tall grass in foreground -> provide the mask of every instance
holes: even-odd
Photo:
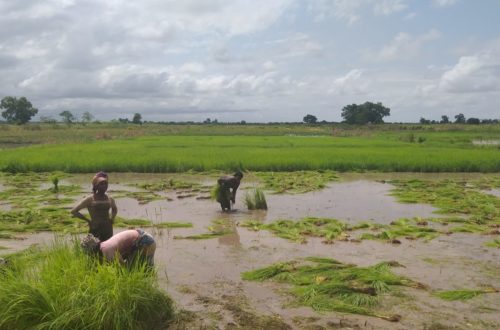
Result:
[[[10,256],[8,265],[1,269],[0,276],[0,329],[149,329],[162,328],[164,323],[173,316],[172,302],[169,297],[157,287],[155,273],[141,266],[129,270],[117,264],[102,264],[84,255],[77,244],[56,242],[51,248],[41,249],[31,249],[14,256]]]
[[[246,192],[245,199],[245,201],[244,201],[246,205],[249,210],[267,210],[268,206],[267,207],[267,202],[263,191],[260,189],[256,188],[250,192]]]

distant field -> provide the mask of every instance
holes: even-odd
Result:
[[[71,144],[71,137],[54,143],[23,147],[2,149],[0,156],[0,171],[41,171],[90,172],[101,170],[120,172],[172,172],[245,169],[256,171],[284,171],[325,169],[345,171],[445,172],[500,172],[500,150],[496,145],[474,146],[472,140],[500,140],[500,125],[471,129],[437,131],[421,127],[417,129],[400,129],[374,128],[350,130],[338,127],[309,127],[302,125],[294,129],[292,125],[285,134],[287,125],[277,126],[282,136],[272,136],[269,131],[272,127],[251,127],[211,125],[212,134],[207,133],[208,128],[198,125],[204,134],[187,135],[185,131],[176,135],[161,135],[152,128],[142,127],[119,128],[123,131],[143,130],[142,134],[132,134],[127,138],[123,136],[112,136],[108,139],[90,139],[86,142]],[[231,135],[227,133],[246,129],[267,131],[265,135],[237,134]],[[94,132],[94,128],[80,128],[81,132]],[[80,132],[64,128],[66,135]],[[49,132],[42,129],[38,133],[46,138]],[[311,134],[317,129],[323,134]]]

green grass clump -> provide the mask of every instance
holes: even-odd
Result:
[[[137,186],[143,189],[150,191],[168,191],[173,190],[200,189],[202,186],[198,183],[184,181],[171,178],[167,181],[162,181],[150,183],[145,183],[137,184]]]
[[[438,291],[434,292],[434,295],[444,300],[452,301],[461,300],[468,300],[480,295],[488,293],[498,293],[499,291],[493,288],[489,288],[487,289],[472,290],[468,289],[459,290],[445,291]]]
[[[193,227],[192,223],[171,222],[170,222],[163,222],[155,224],[154,223],[154,227],[157,228],[191,228]]]
[[[234,232],[234,230],[230,222],[223,220],[214,220],[211,226],[207,227],[208,231],[207,233],[183,236],[174,236],[174,239],[187,239],[198,240],[215,238],[223,236],[230,234]]]
[[[51,175],[50,173],[19,173],[11,175],[0,174],[1,179],[5,185],[5,189],[0,192],[0,200],[9,204],[15,209],[31,209],[43,207],[49,205],[62,205],[72,203],[75,196],[79,195],[81,188],[77,185],[60,185],[59,179],[57,179],[57,186],[54,182],[54,177],[58,178],[66,175],[59,173]],[[49,183],[49,181],[52,181],[53,186],[47,189],[42,189],[40,185]]]
[[[498,248],[500,248],[500,239],[495,239],[492,241],[486,242],[485,245],[489,247]]]
[[[245,203],[248,209],[251,210],[267,210],[268,207],[264,193],[261,189],[257,188],[251,192],[247,192],[245,196]]]
[[[438,214],[463,215],[468,216],[468,222],[480,224],[491,223],[500,223],[500,199],[492,195],[479,191],[476,185],[470,185],[464,181],[449,180],[431,181],[416,180],[400,181],[395,180],[390,182],[397,187],[393,190],[393,194],[402,202],[411,203],[427,203],[439,208]]]
[[[318,190],[325,188],[327,183],[337,179],[338,177],[333,171],[296,171],[287,173],[277,172],[261,172],[255,173],[264,183],[264,187],[277,193],[303,193],[311,191]]]
[[[410,239],[422,239],[426,241],[431,240],[439,236],[440,232],[435,229],[417,224],[423,220],[417,218],[411,219],[404,218],[393,222],[388,226],[380,226],[375,229],[377,233],[363,233],[360,237],[360,239],[372,239],[390,241],[403,237]],[[378,229],[383,228],[381,231]]]
[[[173,316],[172,300],[158,287],[155,272],[149,271],[144,267],[138,266],[129,270],[116,263],[101,264],[83,253],[77,244],[58,243],[47,249],[31,249],[8,257],[8,266],[3,268],[0,278],[0,329],[146,329],[159,328]]]
[[[334,219],[309,217],[297,221],[289,220],[278,220],[268,224],[264,224],[257,221],[246,221],[240,225],[256,231],[261,230],[269,230],[277,236],[296,242],[303,243],[307,243],[307,237],[319,237],[324,238],[324,243],[330,243],[337,239],[347,238],[346,231],[350,229],[346,224]]]
[[[421,284],[393,273],[390,268],[399,264],[392,262],[384,262],[368,267],[360,267],[350,264],[345,264],[335,260],[326,258],[308,258],[304,260],[279,263],[266,267],[242,273],[242,279],[252,281],[260,281],[271,280],[292,285],[290,291],[295,298],[298,305],[309,306],[318,311],[333,311],[374,316],[393,321],[399,320],[399,315],[389,315],[377,309],[382,296],[395,294],[395,287],[402,286],[417,288],[424,288]]]

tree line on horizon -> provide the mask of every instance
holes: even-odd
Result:
[[[341,113],[343,119],[342,123],[353,125],[380,124],[385,123],[383,119],[385,117],[390,116],[390,108],[386,107],[380,102],[375,103],[371,102],[366,102],[362,104],[352,104],[344,106]],[[20,125],[28,123],[32,117],[36,115],[38,111],[26,97],[22,97],[18,98],[10,96],[5,96],[0,103],[0,109],[4,110],[1,114],[7,123]],[[442,115],[440,121],[426,119],[421,117],[419,123],[424,124],[496,124],[500,122],[498,119],[491,119],[467,118],[461,113],[454,116],[455,120],[452,122],[447,115]],[[72,112],[65,110],[59,113],[62,122],[69,125],[76,123],[87,124],[93,122],[98,122],[90,112],[86,111],[81,115],[80,122]],[[119,118],[111,121],[126,124],[142,124],[147,122],[143,121],[141,113],[135,113],[131,120],[127,118]],[[303,117],[302,123],[309,124],[329,124],[336,122],[318,121],[317,117],[310,113]],[[49,123],[55,123],[58,121],[52,117],[40,116],[40,122]],[[201,124],[219,124],[220,122],[216,119],[206,118]],[[243,120],[235,123],[244,125],[248,123]],[[179,122],[166,122],[170,124]]]

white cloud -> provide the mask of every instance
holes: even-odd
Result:
[[[353,69],[345,75],[334,80],[332,88],[330,90],[331,93],[338,94],[362,94],[366,92],[368,84],[367,79],[363,76],[363,72],[358,69]]]
[[[380,1],[377,1],[374,7],[374,10],[375,14],[380,15],[389,15],[403,10],[407,8],[408,6],[405,1],[401,0],[384,0]]]
[[[359,12],[367,2],[366,0],[315,0],[311,2],[310,1],[308,9],[312,12],[315,17],[315,20],[320,21],[324,20],[328,17],[332,16],[344,21],[349,24],[353,24],[361,18]]]
[[[433,5],[437,7],[445,7],[453,5],[457,3],[459,1],[457,0],[432,0]]]
[[[433,29],[424,34],[415,36],[402,32],[398,33],[390,43],[382,48],[378,53],[374,55],[375,58],[382,61],[406,59],[415,57],[419,52],[423,44],[440,38],[441,34],[438,30]]]
[[[437,87],[445,92],[456,93],[464,93],[483,92],[500,91],[500,61],[493,57],[491,52],[479,54],[471,56],[465,56],[461,57],[456,65],[451,69],[443,73]]]

